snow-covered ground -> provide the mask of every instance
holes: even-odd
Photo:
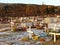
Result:
[[[22,44],[27,45],[32,45],[32,44],[29,43],[31,42],[25,42],[18,40],[23,37],[28,36],[28,32],[14,32],[8,31],[6,32],[0,32],[0,42],[1,42],[7,45],[11,44],[12,45],[24,45]],[[38,34],[43,33],[43,30],[38,30],[34,28],[34,29],[31,30],[37,35],[40,35]],[[38,44],[34,43],[33,45],[36,45]],[[3,45],[2,43],[1,45]]]
[[[60,29],[60,23],[49,23],[48,26],[48,28],[52,28],[52,30],[55,26],[56,29]]]

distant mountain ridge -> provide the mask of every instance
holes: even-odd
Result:
[[[54,17],[55,14],[60,15],[60,6],[47,5],[42,5],[30,4],[21,4],[17,3],[19,4],[15,3],[17,4],[13,3],[15,4],[4,3],[0,3],[0,17],[11,16],[15,17],[24,16],[36,16],[49,15],[53,15]]]

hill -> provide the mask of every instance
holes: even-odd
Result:
[[[49,16],[53,15],[54,17],[55,14],[60,15],[60,6],[56,6],[48,5],[40,5],[28,4],[10,4],[0,3],[0,17],[11,16],[15,17],[26,16],[43,16],[41,15],[45,16],[43,15],[49,15]]]

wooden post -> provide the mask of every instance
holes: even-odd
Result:
[[[56,34],[54,32],[54,42],[56,42]]]
[[[12,17],[11,20],[10,24],[11,22],[11,32],[12,30]]]
[[[45,33],[46,31],[46,25],[45,27]]]
[[[11,31],[13,31],[14,27],[15,26],[13,20],[12,22],[12,17],[11,19]]]

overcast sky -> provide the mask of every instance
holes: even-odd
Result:
[[[0,3],[19,3],[30,4],[37,4],[41,5],[43,3],[47,5],[54,5],[58,6],[59,5],[60,7],[60,0],[0,0]]]

